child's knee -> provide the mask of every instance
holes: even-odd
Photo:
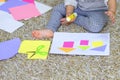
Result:
[[[97,25],[93,26],[90,27],[89,25],[88,31],[92,32],[93,33],[98,33],[102,31],[103,26]]]
[[[93,33],[97,33],[101,32],[102,29],[96,29],[92,30],[88,30]]]

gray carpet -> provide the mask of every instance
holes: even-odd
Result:
[[[109,21],[109,24],[103,29],[102,33],[110,32],[110,55],[105,57],[101,56],[77,56],[49,55],[47,60],[27,60],[25,55],[23,54],[18,54],[14,57],[10,59],[6,60],[0,61],[0,80],[120,80],[120,19],[120,4],[118,4],[118,8],[117,13],[116,22],[113,26]],[[34,18],[24,21],[22,21],[20,22],[24,22],[25,25],[14,32],[10,34],[1,30],[0,31],[0,42],[18,37],[22,40],[33,40],[33,38],[31,36],[31,31],[35,29],[39,29],[44,28],[44,27],[47,23],[50,16],[50,12],[52,11],[50,11],[45,14],[36,18]],[[82,33],[88,32],[83,29],[83,28],[78,26],[74,24],[71,24],[68,29],[65,26],[61,26],[59,30],[59,31],[74,32],[84,32]],[[53,7],[54,6],[64,1],[62,0],[36,0]]]

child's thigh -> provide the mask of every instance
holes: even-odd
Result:
[[[106,14],[105,15],[105,11],[90,11],[92,12],[88,12],[87,15],[88,18],[91,24],[96,25],[104,25],[108,20],[108,18]]]
[[[77,18],[74,23],[78,24],[78,25],[82,26],[87,30],[91,32],[100,32],[108,20],[108,18],[106,14],[105,15],[105,11],[84,11],[85,14],[83,15],[84,14],[79,14]]]
[[[88,15],[88,20],[89,18],[88,22],[89,20],[88,24],[90,25],[86,26],[90,28],[87,28],[90,30],[88,31],[95,32],[100,32],[107,22],[108,20],[108,18],[104,11],[100,11],[96,12],[90,12]]]

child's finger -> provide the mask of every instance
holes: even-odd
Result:
[[[60,21],[65,21],[66,19],[67,18],[64,18],[60,19]]]
[[[108,11],[106,11],[105,14],[108,15]]]
[[[107,14],[105,15],[110,16],[110,13],[108,11],[104,13]]]
[[[111,21],[112,19],[112,23],[115,23],[115,17],[112,17]]]
[[[113,13],[110,11],[106,11],[105,14],[108,15],[108,16],[112,23],[115,23],[115,17],[114,13]]]
[[[63,25],[67,23],[64,21],[60,23]]]
[[[111,22],[114,23],[115,21],[115,17],[111,15],[110,18]]]

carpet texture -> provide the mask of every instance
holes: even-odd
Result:
[[[57,55],[49,55],[47,60],[27,60],[25,55],[23,54],[18,54],[14,57],[10,59],[6,60],[0,61],[0,80],[120,80],[120,19],[120,5],[118,2],[117,7],[118,5],[117,11],[116,22],[113,26],[109,21],[109,24],[105,27],[101,33],[110,33],[110,55],[105,57],[101,56],[75,56]],[[20,21],[24,23],[24,26],[18,29],[14,32],[10,34],[2,30],[0,30],[0,42],[18,37],[22,40],[33,40],[32,36],[31,35],[32,30],[36,29],[40,29],[44,28],[48,21],[50,17],[50,15],[51,9],[50,11],[41,16],[35,18],[31,18],[31,19],[24,21],[26,20]],[[78,26],[74,24],[72,24],[67,27],[62,25],[59,29],[60,33],[61,31],[70,32],[77,32],[84,33],[88,32],[86,31],[81,27]],[[63,2],[63,0],[36,0],[50,6],[54,7],[56,5]]]

